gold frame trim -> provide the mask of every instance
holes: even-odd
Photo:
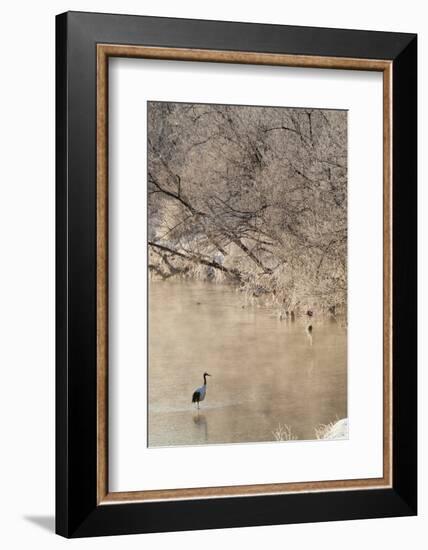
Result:
[[[97,49],[97,505],[105,505],[115,503],[206,498],[217,498],[286,493],[384,488],[392,486],[392,239],[392,66],[392,61],[349,58],[327,57],[175,48],[98,44]],[[383,72],[383,284],[383,316],[383,473],[383,478],[250,485],[122,492],[109,492],[108,487],[108,61],[109,57],[119,57],[229,63],[374,71]]]

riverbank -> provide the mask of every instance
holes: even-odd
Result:
[[[340,440],[348,438],[348,418],[344,418],[334,423],[324,426],[320,429],[317,430],[323,430],[323,434],[317,438],[324,440]],[[317,434],[318,437],[318,431]]]

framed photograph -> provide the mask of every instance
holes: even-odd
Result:
[[[56,17],[57,217],[56,525],[58,535],[76,537],[414,515],[417,511],[416,248],[416,97],[417,37],[408,34],[69,12]]]

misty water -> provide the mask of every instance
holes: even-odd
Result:
[[[194,445],[274,441],[273,431],[281,424],[287,424],[298,439],[315,439],[315,427],[347,416],[346,328],[335,322],[315,319],[309,322],[314,326],[312,339],[305,331],[309,320],[281,321],[273,310],[266,306],[245,306],[243,297],[234,287],[210,283],[151,281],[149,295],[149,405],[148,446]],[[202,385],[205,370],[213,376],[208,381],[206,397],[198,409],[191,402],[193,390]]]

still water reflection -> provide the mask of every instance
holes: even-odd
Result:
[[[271,309],[263,307],[243,307],[243,297],[231,287],[206,283],[172,282],[151,282],[149,302],[149,446],[191,445],[269,441],[274,440],[273,432],[279,424],[288,424],[298,439],[315,439],[314,427],[347,416],[346,329],[334,323],[310,321],[314,327],[312,337],[308,335],[302,322],[280,321]],[[198,411],[191,402],[193,390],[203,383],[202,375],[205,370],[213,376],[208,379],[207,394]]]

